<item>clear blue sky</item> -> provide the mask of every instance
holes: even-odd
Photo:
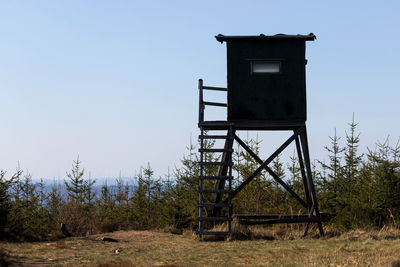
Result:
[[[269,34],[283,33],[294,34],[316,33],[317,41],[307,43],[307,59],[308,126],[312,158],[326,157],[323,147],[327,144],[336,126],[339,135],[343,136],[354,111],[361,133],[361,147],[372,146],[378,140],[384,140],[389,134],[394,144],[400,135],[400,82],[400,15],[400,1],[139,1],[0,1],[0,168],[12,173],[19,161],[22,169],[28,169],[35,178],[64,178],[77,154],[94,177],[124,176],[132,176],[149,161],[159,177],[178,164],[191,138],[197,137],[197,79],[202,77],[207,85],[226,86],[226,48],[213,38],[218,33],[234,35]],[[275,146],[276,134],[271,140],[264,140],[263,150],[268,151]]]

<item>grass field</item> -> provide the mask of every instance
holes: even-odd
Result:
[[[24,243],[0,243],[2,249],[8,262],[15,266],[400,266],[400,230],[384,229],[380,231],[354,231],[339,235],[328,232],[326,238],[302,238],[298,236],[277,231],[262,235],[258,234],[258,239],[248,240],[213,241],[200,241],[190,231],[179,235],[158,231],[122,231],[100,235],[95,235],[84,238],[69,238],[52,242]],[[118,243],[100,241],[103,236],[118,239]],[[114,253],[116,249],[120,249],[119,254]]]

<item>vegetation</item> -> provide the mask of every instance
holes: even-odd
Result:
[[[18,171],[10,177],[6,177],[6,172],[0,171],[0,238],[6,240],[23,240],[36,241],[46,239],[56,239],[59,234],[60,223],[64,223],[75,237],[124,229],[147,229],[171,227],[177,232],[181,232],[185,229],[193,230],[197,225],[198,179],[199,166],[196,145],[190,144],[187,155],[183,157],[181,167],[176,169],[164,179],[154,177],[154,173],[150,165],[140,169],[133,186],[123,182],[121,178],[117,178],[117,186],[102,185],[100,192],[95,192],[95,181],[87,177],[79,159],[73,162],[71,172],[66,174],[65,184],[66,194],[62,193],[59,185],[55,185],[50,192],[46,191],[43,181],[33,184],[30,174]],[[329,214],[332,218],[330,224],[337,229],[344,230],[371,227],[380,228],[388,223],[397,228],[400,222],[400,146],[391,147],[388,142],[378,143],[376,149],[370,150],[364,155],[359,153],[360,135],[357,131],[357,125],[353,119],[344,140],[345,145],[341,147],[340,140],[336,133],[330,138],[331,143],[326,149],[329,155],[329,162],[315,161],[313,171],[321,211]],[[235,213],[300,213],[305,211],[286,191],[267,174],[263,171],[233,200]],[[285,179],[292,188],[302,197],[302,184],[300,171],[295,153],[285,165],[279,157],[274,160],[270,167]],[[235,183],[240,183],[260,165],[246,152],[235,147]],[[247,144],[258,154],[261,142],[257,140],[247,140]],[[209,160],[218,160],[213,154],[206,154]],[[207,142],[205,147],[213,147],[215,142]],[[206,172],[214,171],[212,165]]]

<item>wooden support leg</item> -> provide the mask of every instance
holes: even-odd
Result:
[[[316,217],[321,218],[320,214],[314,185],[312,177],[311,165],[310,160],[308,146],[306,128],[304,128],[304,130],[300,135],[300,139],[301,145],[303,152],[306,170],[308,183],[308,186],[310,190],[311,200],[312,200],[314,212]],[[322,222],[320,221],[318,222],[317,222],[320,234],[320,236],[324,236],[323,228],[322,226]]]
[[[300,144],[299,138],[296,138],[295,140],[297,153],[299,164],[300,169],[302,178],[304,191],[308,207],[308,211],[310,212],[312,208],[312,198],[310,194],[310,191],[306,175],[305,170],[303,158],[301,149]],[[309,226],[310,226],[310,222],[308,222],[305,229],[303,236],[304,237],[308,234]]]
[[[304,237],[308,234],[309,226],[310,226],[310,222],[308,222],[305,229],[303,236]]]
[[[304,191],[306,200],[308,206],[308,210],[310,210],[312,206],[312,202],[311,198],[310,191],[307,180],[305,171],[303,158],[301,149],[300,144],[300,143],[298,136],[295,140],[297,153],[299,164],[300,169],[302,178]]]

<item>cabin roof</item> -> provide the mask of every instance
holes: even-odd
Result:
[[[259,34],[261,35],[243,36],[227,36],[220,34],[219,33],[216,37],[215,35],[216,40],[222,43],[225,41],[232,41],[253,40],[258,40],[279,39],[299,39],[307,41],[313,41],[317,38],[316,37],[313,33],[309,33],[308,35],[299,35],[301,34],[293,35],[283,34],[269,35]]]

